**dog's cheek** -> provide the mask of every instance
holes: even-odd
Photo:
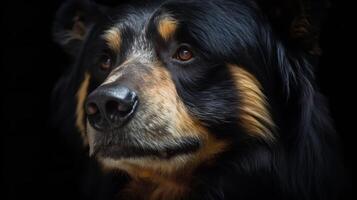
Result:
[[[88,91],[91,77],[89,73],[87,71],[84,75],[84,78],[79,87],[76,94],[76,120],[75,125],[78,130],[80,133],[83,140],[83,145],[87,147],[88,143],[86,136],[86,130],[85,121],[86,121],[85,117],[84,106],[85,100],[88,94]]]
[[[268,103],[267,98],[263,92],[262,87],[258,80],[255,77],[255,76],[243,68],[235,65],[230,65],[228,66],[231,71],[232,77],[236,85],[237,92],[239,93],[239,105],[238,109],[239,111],[238,122],[245,130],[249,135],[258,138],[262,139],[269,142],[274,141],[274,134],[275,125],[271,116]]]
[[[93,155],[95,150],[95,136],[96,132],[94,128],[90,125],[88,121],[87,122],[87,138],[86,136],[89,148],[89,155]]]

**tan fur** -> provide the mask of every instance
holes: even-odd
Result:
[[[272,131],[274,128],[274,124],[268,109],[268,104],[265,96],[262,90],[262,87],[257,79],[250,73],[246,70],[241,67],[233,65],[228,65],[235,80],[236,86],[239,92],[240,96],[240,103],[239,107],[240,113],[239,115],[240,123],[244,129],[245,128],[247,132],[253,136],[262,138],[269,141],[275,140]]]
[[[81,84],[76,94],[77,103],[76,108],[76,126],[81,134],[81,137],[82,135],[84,145],[88,145],[88,141],[86,135],[85,124],[84,117],[85,119],[84,107],[84,103],[86,98],[88,94],[88,88],[90,80],[90,76],[88,72],[86,72],[84,76],[84,79]]]
[[[113,51],[118,52],[119,52],[121,45],[122,42],[121,33],[119,29],[115,27],[112,27],[112,28],[104,32],[103,38],[106,42],[107,46],[113,50]]]
[[[165,16],[161,18],[158,24],[158,31],[162,38],[167,41],[168,40],[173,36],[177,28],[178,24],[177,20],[174,19],[170,16]]]
[[[185,183],[178,180],[173,181],[169,179],[164,179],[159,176],[155,176],[154,180],[152,175],[151,177],[146,177],[136,178],[128,184],[126,188],[122,192],[123,196],[127,197],[127,199],[153,200],[168,200],[166,199],[173,200],[184,199],[185,195],[189,190],[189,187]]]
[[[139,194],[138,199],[159,200],[164,200],[169,199],[173,200],[177,199],[181,199],[189,189],[187,183],[190,178],[185,174],[181,172],[176,174],[167,175],[158,173],[157,171],[147,168],[137,167],[136,165],[132,165],[130,170],[131,174],[132,180],[125,189],[124,192],[132,196]],[[142,193],[143,190],[146,193]]]
[[[194,121],[193,121],[186,108],[178,95],[170,74],[165,68],[160,65],[158,65],[153,68],[151,78],[155,80],[155,82],[147,88],[147,93],[150,97],[154,103],[164,108],[168,108],[169,112],[167,117],[175,121],[175,126],[172,131],[177,137],[186,135],[193,136],[198,136],[193,134],[198,134],[205,131]],[[160,111],[158,107],[158,113]]]
[[[210,140],[214,140],[211,134],[202,125],[199,121],[190,114],[186,107],[177,93],[175,85],[173,81],[169,72],[163,67],[158,63],[153,69],[151,78],[156,77],[156,84],[151,86],[147,90],[154,102],[161,103],[160,105],[167,104],[161,107],[168,107],[175,108],[171,114],[170,119],[174,120],[175,124],[174,130],[171,131],[178,135],[173,135],[178,137],[183,136],[190,136],[197,137],[211,145],[211,144],[207,142],[213,142]]]

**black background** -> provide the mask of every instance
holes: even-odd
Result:
[[[0,89],[1,99],[1,169],[1,180],[5,183],[2,189],[4,193],[0,196],[6,199],[14,199],[51,197],[48,199],[60,199],[77,196],[77,175],[78,167],[74,161],[75,158],[62,136],[49,126],[49,101],[52,88],[55,82],[64,71],[68,61],[66,57],[59,47],[52,42],[51,29],[54,13],[62,1],[58,0],[42,1],[14,0],[0,3],[2,11],[1,40],[1,85]],[[356,100],[355,95],[357,91],[355,85],[357,75],[353,74],[356,67],[356,54],[352,31],[355,27],[356,23],[353,19],[354,14],[350,12],[353,3],[334,0],[330,9],[328,17],[323,27],[321,42],[323,53],[321,64],[317,70],[318,81],[322,91],[327,97],[330,103],[331,112],[341,139],[341,145],[348,175],[353,180],[356,144]]]

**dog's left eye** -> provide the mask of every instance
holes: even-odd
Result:
[[[111,60],[110,56],[106,55],[104,55],[100,58],[99,65],[99,66],[101,70],[105,71],[111,68],[112,64],[112,58]]]
[[[194,57],[193,54],[193,53],[189,47],[187,46],[182,46],[177,49],[175,54],[174,54],[173,58],[182,62],[186,62],[190,60]]]

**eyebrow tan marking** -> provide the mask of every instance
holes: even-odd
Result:
[[[90,76],[88,72],[86,72],[84,76],[84,79],[81,84],[76,94],[77,103],[76,108],[76,126],[78,130],[79,130],[83,140],[83,144],[86,146],[88,143],[87,139],[86,138],[85,121],[84,122],[85,117],[84,108],[84,103],[86,98],[88,94],[88,89],[90,80]]]
[[[173,36],[176,30],[178,25],[178,21],[170,16],[164,16],[160,18],[158,25],[158,31],[162,38],[167,41],[168,40]]]
[[[103,38],[110,49],[111,48],[113,51],[118,52],[119,52],[122,42],[121,34],[120,30],[116,27],[113,27],[104,32]]]
[[[274,137],[272,131],[275,126],[270,114],[268,110],[268,103],[266,97],[262,91],[262,87],[258,80],[250,73],[244,69],[240,67],[233,65],[229,65],[229,67],[233,76],[238,90],[240,94],[240,103],[239,107],[240,113],[239,118],[240,122],[243,127],[249,134],[263,138],[269,141],[273,141]]]

